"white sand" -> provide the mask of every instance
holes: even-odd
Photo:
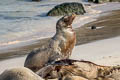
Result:
[[[0,72],[1,74],[4,70],[16,67],[24,66],[24,62],[26,58],[26,56],[22,57],[19,57],[15,58],[2,61],[0,61]]]
[[[73,51],[73,53],[71,57],[73,59],[75,59],[82,60],[80,59],[92,61],[98,64],[105,65],[120,65],[120,37],[116,37],[116,38],[107,39],[103,40],[101,40],[94,42],[78,46],[77,45]]]
[[[71,57],[72,59],[76,59],[81,60],[81,59],[88,60],[94,62],[98,64],[105,65],[120,65],[120,37],[116,37],[116,38],[107,39],[103,40],[101,40],[94,42],[78,46],[75,47],[73,51],[73,53]],[[24,64],[24,63],[26,56],[25,57],[21,57],[12,59],[5,60],[0,62],[0,73],[4,71],[6,69],[12,68],[14,67],[23,66]]]

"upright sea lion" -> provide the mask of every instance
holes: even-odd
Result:
[[[51,63],[58,60],[65,59],[69,58],[69,57],[71,54],[76,42],[76,35],[73,29],[72,28],[72,23],[75,18],[76,15],[74,14],[71,15],[62,17],[63,18],[59,19],[56,25],[56,33],[51,39],[48,46],[47,45],[44,49],[40,49],[34,50],[28,55],[26,60],[24,66],[29,68],[34,71],[36,71],[43,67],[47,64]]]
[[[28,69],[24,67],[18,67],[20,68],[15,68],[7,70],[4,71],[0,76],[0,80],[44,80],[42,78],[29,69]]]
[[[53,79],[58,78],[60,80],[120,80],[120,65],[119,67],[115,66],[106,66],[98,65],[89,61],[82,61],[76,60],[67,59],[63,60],[57,61],[53,64],[49,65],[45,67],[44,67],[38,71],[36,73],[40,76],[46,79]]]

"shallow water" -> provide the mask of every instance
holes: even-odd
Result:
[[[11,42],[12,41],[21,40],[25,40],[29,38],[31,39],[33,38],[37,38],[38,35],[35,35],[39,33],[40,37],[47,37],[53,34],[55,29],[55,25],[53,26],[51,26],[51,23],[55,24],[57,18],[47,17],[44,16],[47,11],[49,10],[48,5],[44,3],[40,3],[30,2],[18,0],[2,0],[2,1],[0,0],[0,5],[1,3],[0,8],[0,42],[3,46],[4,45]],[[53,5],[55,4],[51,4],[51,6]]]

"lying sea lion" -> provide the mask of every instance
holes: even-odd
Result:
[[[98,65],[89,61],[82,61],[67,59],[63,60],[57,61],[55,63],[47,66],[41,69],[37,72],[36,73],[40,76],[46,79],[53,79],[58,78],[60,80],[78,80],[76,79],[80,80],[78,79],[83,80],[120,80],[120,67],[112,66],[104,66]]]
[[[42,49],[33,50],[31,53],[29,53],[25,62],[24,66],[31,69],[31,70],[36,71],[43,67],[47,64],[51,63],[58,60],[65,59],[69,58],[69,57],[71,54],[76,42],[76,35],[73,29],[72,28],[72,23],[75,18],[75,16],[77,15],[73,14],[69,16],[65,16],[58,20],[58,21],[56,25],[56,33],[51,39],[49,43],[49,45]]]
[[[43,80],[43,79],[32,71],[27,68],[23,67],[18,67],[20,68],[15,68],[7,70],[4,71],[0,76],[0,80]]]

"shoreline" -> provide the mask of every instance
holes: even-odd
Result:
[[[119,24],[120,20],[120,10],[113,10],[115,11],[111,11],[109,15],[102,16],[98,17],[96,21],[93,21],[84,25],[80,27],[75,29],[75,30],[77,37],[77,41],[76,45],[80,45],[92,42],[99,40],[110,38],[118,36],[120,36],[120,22]],[[34,44],[21,47],[10,49],[12,50],[7,50],[10,52],[0,53],[0,61],[11,58],[16,57],[20,57],[29,53],[32,49],[36,48],[43,47],[44,44],[48,41],[49,41],[49,38],[44,38],[46,39],[41,39],[39,40]],[[96,26],[98,28],[94,30],[90,29],[91,25],[92,26]]]

